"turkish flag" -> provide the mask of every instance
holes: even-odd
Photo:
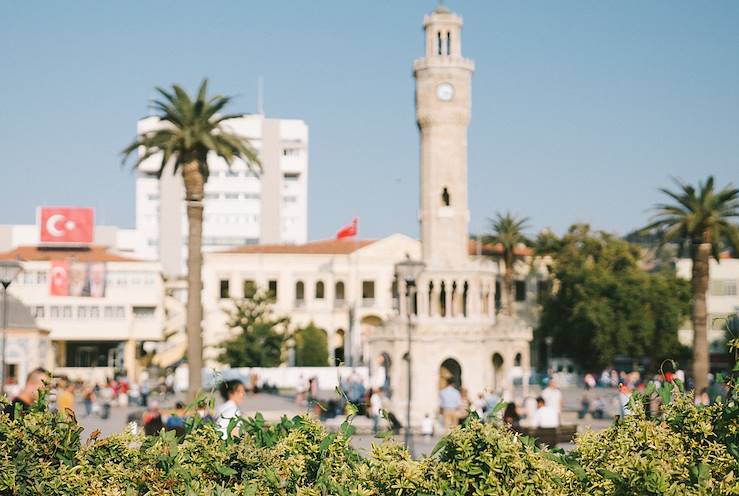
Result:
[[[358,233],[358,218],[355,217],[349,225],[343,227],[337,232],[336,239],[340,240],[344,238],[356,236]]]
[[[69,292],[69,265],[67,261],[62,261],[56,260],[51,262],[49,275],[50,287],[50,294],[54,296],[68,296]]]
[[[40,238],[41,243],[90,244],[93,242],[94,219],[94,210],[91,208],[61,208],[41,207],[39,216]]]

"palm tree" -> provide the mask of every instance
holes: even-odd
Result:
[[[236,159],[241,159],[251,168],[260,167],[256,152],[247,139],[228,131],[223,124],[237,115],[220,115],[219,113],[230,101],[230,97],[206,95],[208,83],[206,79],[201,82],[195,101],[178,85],[172,85],[172,92],[156,88],[162,98],[152,101],[159,118],[159,126],[154,130],[139,134],[122,153],[124,163],[133,152],[141,148],[142,152],[133,166],[138,167],[144,161],[156,155],[161,158],[158,174],[160,178],[168,164],[172,164],[174,174],[181,173],[184,183],[188,222],[188,292],[186,328],[187,332],[187,356],[189,367],[189,396],[192,400],[201,388],[202,352],[203,348],[201,325],[202,317],[201,282],[202,255],[201,251],[204,187],[209,175],[207,154],[214,154],[223,158],[230,167]]]
[[[711,255],[718,261],[722,246],[727,244],[739,251],[739,228],[731,219],[739,217],[739,190],[730,184],[719,191],[714,190],[714,177],[709,176],[705,183],[699,182],[697,188],[676,179],[678,190],[674,192],[664,188],[659,190],[673,201],[655,205],[656,212],[650,224],[641,231],[657,233],[660,247],[668,243],[679,243],[681,250],[688,248],[692,262],[692,306],[691,315],[694,333],[693,344],[693,377],[696,391],[700,391],[708,386],[709,358],[707,327],[706,293],[709,281],[709,260]]]
[[[496,213],[496,219],[490,219],[491,234],[487,235],[487,241],[500,245],[502,248],[502,258],[505,265],[504,279],[503,280],[504,284],[505,302],[503,310],[506,315],[513,316],[513,289],[514,263],[519,256],[516,249],[520,245],[529,245],[530,241],[522,232],[527,228],[528,218],[526,217],[518,218],[509,212],[504,214]]]

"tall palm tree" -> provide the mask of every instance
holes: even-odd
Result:
[[[650,224],[641,231],[658,233],[659,246],[669,243],[679,243],[681,249],[688,248],[692,262],[692,306],[691,315],[694,333],[692,371],[696,390],[700,391],[708,385],[709,355],[707,324],[706,294],[709,281],[709,260],[711,255],[718,261],[721,248],[728,245],[739,251],[739,228],[731,219],[739,217],[739,189],[729,184],[719,191],[714,190],[714,177],[709,176],[705,183],[699,182],[697,188],[676,179],[678,190],[674,192],[664,188],[659,190],[671,199],[671,203],[664,203],[655,205],[656,212]]]
[[[513,316],[513,294],[514,264],[518,257],[516,248],[520,245],[530,245],[530,240],[522,233],[528,226],[527,224],[529,219],[525,217],[518,218],[509,212],[504,214],[496,213],[495,219],[490,219],[490,224],[491,232],[487,237],[487,241],[498,244],[502,247],[502,259],[505,265],[504,278],[503,280],[505,301],[503,310],[506,315]]]
[[[209,175],[208,155],[213,154],[223,158],[230,167],[236,159],[241,159],[251,168],[260,167],[256,152],[247,139],[228,131],[223,125],[227,120],[239,116],[218,114],[230,101],[230,97],[218,96],[207,97],[208,81],[204,79],[194,100],[178,85],[172,85],[172,91],[156,88],[161,98],[153,101],[153,107],[157,112],[159,123],[156,129],[139,134],[122,153],[124,163],[135,150],[143,149],[133,167],[138,167],[144,161],[156,155],[161,159],[158,174],[159,179],[168,165],[172,164],[174,174],[181,173],[185,187],[188,223],[188,292],[186,328],[187,332],[187,356],[189,367],[189,396],[192,400],[201,388],[202,353],[203,349],[201,324],[202,318],[201,281],[202,255],[201,251],[204,187]]]

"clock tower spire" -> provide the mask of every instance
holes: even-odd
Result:
[[[413,71],[416,82],[416,116],[420,134],[420,154],[421,200],[419,217],[421,228],[423,258],[429,268],[440,269],[464,266],[469,259],[467,250],[469,215],[467,193],[467,130],[470,117],[471,93],[471,78],[475,64],[462,56],[461,34],[462,18],[441,4],[424,19],[425,41],[425,56],[413,62]]]

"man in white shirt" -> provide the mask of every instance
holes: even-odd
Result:
[[[545,400],[541,397],[537,397],[537,409],[534,413],[532,421],[532,428],[555,428],[559,426],[559,413],[553,408],[545,404]]]
[[[556,387],[556,381],[552,378],[549,382],[546,388],[542,391],[541,396],[544,399],[546,406],[553,408],[557,412],[558,416],[562,411],[562,394],[560,390]]]

